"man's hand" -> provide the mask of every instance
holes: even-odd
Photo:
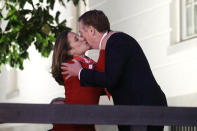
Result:
[[[78,76],[79,71],[83,68],[82,67],[80,63],[76,60],[75,59],[71,61],[75,62],[72,64],[66,63],[62,63],[61,66],[62,71],[63,70],[62,74],[66,75],[68,76],[64,79],[68,79],[72,76]]]

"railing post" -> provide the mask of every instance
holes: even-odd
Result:
[[[131,126],[130,129],[130,131],[147,131],[147,126]]]

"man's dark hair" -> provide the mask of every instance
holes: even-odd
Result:
[[[110,25],[109,21],[107,17],[102,11],[98,10],[91,10],[84,13],[84,14],[79,17],[78,22],[82,21],[84,25],[91,26],[92,26],[97,29],[98,32],[105,32],[109,30],[110,30]]]

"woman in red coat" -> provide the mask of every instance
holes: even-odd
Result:
[[[91,59],[85,56],[85,52],[89,49],[89,45],[80,37],[75,33],[71,32],[69,32],[63,31],[57,39],[55,45],[53,54],[52,67],[52,74],[55,79],[60,85],[64,85],[66,98],[65,100],[65,104],[94,104],[94,105],[98,104],[102,88],[84,87],[80,86],[80,82],[78,77],[72,77],[66,80],[65,78],[67,77],[66,75],[62,75],[61,64],[63,62],[67,62],[72,63],[73,58],[81,62],[83,68],[92,69],[94,69],[94,66],[95,62]],[[72,125],[58,124],[54,124],[53,127],[53,131],[95,131],[95,129],[94,125]]]

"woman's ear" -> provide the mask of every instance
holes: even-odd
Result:
[[[73,49],[69,50],[68,53],[69,55],[73,55],[74,53]]]

